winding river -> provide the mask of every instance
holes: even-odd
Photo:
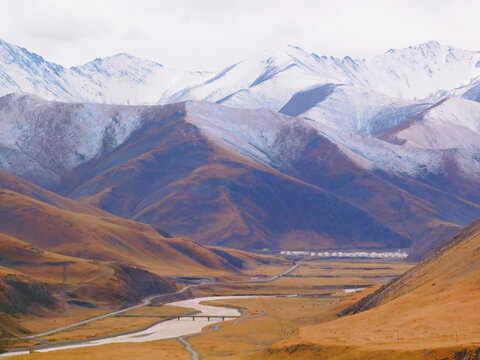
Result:
[[[116,343],[143,342],[173,338],[198,333],[206,326],[217,323],[222,321],[222,318],[214,316],[229,316],[233,317],[242,315],[237,309],[218,306],[213,306],[200,304],[205,301],[259,297],[260,296],[215,296],[211,297],[204,297],[178,301],[169,303],[167,305],[190,308],[199,312],[194,315],[213,316],[212,318],[195,318],[195,322],[189,317],[163,321],[143,330],[126,334],[118,335],[95,340],[88,340],[65,345],[53,345],[35,349],[36,352],[46,352],[70,349],[96,346]],[[13,351],[0,355],[0,358],[4,358],[19,355],[29,354],[29,351]]]

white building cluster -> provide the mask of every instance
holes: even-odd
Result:
[[[285,250],[280,252],[281,255],[290,256],[318,257],[323,258],[378,258],[401,259],[406,258],[409,254],[407,252],[399,250],[395,251],[375,252],[363,251],[324,251],[316,252],[297,250]]]

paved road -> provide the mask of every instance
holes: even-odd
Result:
[[[181,337],[177,339],[179,340],[178,341],[184,345],[184,349],[188,352],[190,353],[190,359],[193,360],[200,360],[200,354],[194,349],[192,344],[185,339],[187,338]]]
[[[226,285],[231,284],[254,283],[264,283],[273,281],[287,275],[300,266],[299,264],[296,264],[284,272],[278,275],[273,276],[267,279],[247,281],[225,282],[218,282],[212,281],[186,286],[174,293],[155,295],[146,298],[139,304],[120,310],[95,317],[62,327],[54,329],[41,333],[24,337],[20,337],[20,339],[30,339],[45,336],[64,331],[99,320],[114,316],[139,308],[150,305],[153,300],[157,300],[186,292],[188,290],[197,287],[208,285]]]
[[[173,295],[180,294],[184,292],[193,287],[199,286],[200,284],[196,285],[189,285],[174,293],[163,294],[151,296],[143,300],[143,302],[139,304],[126,308],[99,316],[88,319],[66,326],[54,329],[41,333],[33,335],[22,337],[20,339],[30,339],[49,335],[67,330],[83,325],[87,324],[91,322],[114,316],[142,307],[150,305],[153,299],[156,299]]]

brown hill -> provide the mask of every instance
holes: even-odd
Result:
[[[164,276],[208,276],[233,277],[239,271],[233,264],[214,252],[187,239],[179,238],[166,238],[149,225],[123,219],[91,206],[67,199],[4,172],[0,172],[0,311],[6,314],[39,314],[63,310],[65,303],[81,306],[110,308],[137,302],[149,295],[174,291],[176,286]],[[10,318],[6,317],[0,321],[1,332],[6,336],[25,332]]]
[[[0,191],[0,232],[39,248],[59,254],[82,258],[109,261],[118,261],[147,267],[162,275],[166,275],[186,272],[188,273],[220,271],[226,273],[236,269],[219,256],[187,239],[165,238],[151,226],[123,219],[90,206],[67,199],[19,179],[3,171],[0,175],[0,183],[4,189]],[[40,201],[26,195],[31,195],[50,203]],[[10,188],[24,193],[22,194],[4,188]]]
[[[307,354],[335,359],[378,359],[391,357],[397,359],[476,359],[480,353],[480,327],[480,314],[478,310],[480,291],[479,281],[480,275],[480,219],[478,219],[434,253],[426,260],[397,279],[368,296],[345,312],[352,315],[326,323],[300,329],[299,336],[275,345],[270,355],[276,354],[276,358],[287,358],[287,352],[297,348],[298,359]]]
[[[111,216],[113,215],[98,208],[69,199],[55,193],[12,174],[4,170],[0,170],[0,189],[10,190],[56,207],[62,209],[79,213],[102,216]]]
[[[0,233],[0,310],[4,316],[0,318],[0,334],[4,337],[28,334],[28,329],[23,328],[17,324],[18,314],[23,314],[22,318],[47,317],[53,313],[65,313],[65,306],[78,306],[92,308],[101,307],[107,309],[114,308],[139,301],[148,295],[175,291],[173,283],[166,279],[136,266],[117,262],[89,260],[56,254],[39,248],[22,241]]]
[[[220,258],[208,250],[186,239],[165,239],[149,226],[115,217],[100,217],[63,210],[8,190],[0,190],[0,228],[3,233],[22,240],[42,249],[66,255],[91,259],[109,261],[120,261],[145,265],[156,263],[156,268],[160,269],[163,264],[165,270],[173,265],[178,270],[177,261],[185,268],[204,267],[218,269],[232,268]]]

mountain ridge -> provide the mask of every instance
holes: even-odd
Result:
[[[239,98],[239,92],[246,92],[284,72],[300,70],[305,77],[302,91],[312,86],[327,83],[350,84],[389,96],[412,100],[426,99],[436,93],[468,85],[474,78],[480,76],[480,52],[458,49],[432,41],[401,49],[392,49],[369,59],[335,58],[309,53],[296,46],[291,45],[272,51],[265,51],[216,72],[186,72],[168,68],[154,61],[141,59],[126,53],[121,53],[104,58],[97,58],[85,64],[68,68],[48,61],[24,48],[0,40],[0,75],[4,82],[2,96],[8,92],[19,91],[38,94],[51,100],[86,102],[100,102],[116,104],[146,104],[176,102],[184,100],[228,101],[228,105],[236,105],[231,97],[236,97],[237,107],[253,107]],[[124,96],[111,85],[104,86],[110,82],[121,87],[123,92],[136,85],[143,95],[138,97],[130,91],[129,96]],[[229,76],[233,88],[221,90],[221,82]],[[242,67],[246,67],[241,76],[230,76],[234,72],[238,72]],[[280,105],[270,104],[266,101],[265,106],[278,110]],[[113,80],[111,74],[121,75],[121,81]],[[147,93],[153,89],[156,93],[156,99]],[[392,78],[398,78],[397,86],[392,86]],[[416,63],[412,69],[405,60]],[[45,74],[44,81],[37,77],[40,73]],[[243,77],[244,85],[235,85]],[[23,73],[27,75],[24,79],[17,77]],[[215,83],[211,92],[208,88]],[[421,67],[419,72],[414,70]]]

